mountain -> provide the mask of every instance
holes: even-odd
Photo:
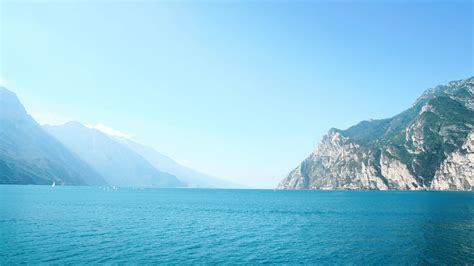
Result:
[[[143,145],[127,138],[121,137],[113,137],[120,143],[139,154],[152,164],[156,169],[173,174],[181,181],[187,184],[188,187],[199,188],[235,188],[240,187],[239,185],[212,177],[181,165],[174,161],[170,158],[158,152],[152,148]]]
[[[122,145],[109,136],[96,129],[88,128],[77,122],[71,122],[58,126],[53,126],[45,125],[44,129],[75,153],[105,178],[109,185],[127,187],[181,187],[185,185],[174,176],[158,170],[152,166],[149,162],[137,153],[130,149]]]
[[[58,141],[43,130],[40,125],[35,122],[33,118],[28,115],[25,109],[14,93],[0,86],[0,184],[51,184],[54,180],[57,184],[72,185],[106,185],[105,180],[101,176],[78,157],[72,153]]]
[[[453,81],[444,86],[438,86],[424,92],[411,108],[389,119],[364,121],[346,130],[331,129],[322,139],[312,154],[298,166],[277,186],[281,189],[375,189],[384,190],[388,189],[411,190],[473,190],[474,182],[474,77],[463,80]]]

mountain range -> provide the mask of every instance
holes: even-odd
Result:
[[[78,156],[70,151],[56,139],[43,130],[41,126],[29,115],[19,101],[15,94],[3,87],[0,87],[0,183],[5,184],[50,184],[54,182],[66,185],[107,185],[106,181],[91,167]]]
[[[63,125],[54,126],[47,125],[43,127],[46,131],[56,138],[70,150],[79,156],[102,176],[103,176],[107,183],[122,187],[185,187],[176,177],[168,173],[158,170],[151,165],[148,161],[138,154],[124,146],[100,131],[92,128],[88,128],[77,122],[70,122]]]
[[[278,189],[315,189],[438,190],[455,190],[472,191],[474,186],[474,77],[455,81],[426,90],[410,108],[391,118],[363,121],[345,130],[330,129],[310,155],[278,184]],[[0,184],[36,184],[87,185],[135,187],[187,187],[210,188],[232,188],[238,185],[212,177],[181,165],[150,147],[126,137],[113,135],[74,121],[61,125],[39,125],[27,112],[15,94],[4,87],[0,87]]]
[[[130,139],[110,135],[96,129],[87,127],[78,122],[69,122],[63,125],[40,125],[29,115],[14,93],[0,86],[0,184],[49,184],[53,182],[64,185],[105,185],[127,187],[188,187],[211,188],[232,188],[238,185],[206,175],[181,165],[151,148]]]
[[[370,189],[385,190],[389,189],[406,190],[474,190],[474,77],[455,81],[425,91],[409,109],[389,119],[364,121],[345,130],[331,129],[322,139],[312,154],[293,170],[278,185],[278,189]]]
[[[135,152],[147,160],[151,165],[157,169],[175,175],[181,182],[185,183],[187,187],[194,188],[237,188],[241,187],[240,185],[204,174],[192,169],[186,167],[176,162],[167,156],[162,154],[150,147],[141,144],[128,138],[118,136],[114,136],[115,140],[124,146]]]

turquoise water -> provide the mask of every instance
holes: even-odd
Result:
[[[121,189],[105,191],[101,188],[93,187],[0,186],[0,264],[21,263],[118,263],[126,262],[149,263],[159,262],[170,263],[342,263],[352,262],[359,264],[400,263],[425,263],[474,264],[474,193],[424,192],[332,191],[217,190],[179,189]]]

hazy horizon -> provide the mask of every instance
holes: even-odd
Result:
[[[1,28],[0,80],[6,87],[16,93],[29,113],[41,124],[60,124],[73,120],[112,133],[130,137],[189,167],[207,174],[253,188],[272,188],[313,150],[318,140],[332,127],[344,129],[362,120],[388,118],[408,108],[425,89],[473,75],[474,5],[471,1],[402,3],[394,2],[376,2],[332,3],[324,1],[300,2],[291,5],[287,2],[178,2],[142,1],[138,2],[90,1],[4,1],[0,4]]]

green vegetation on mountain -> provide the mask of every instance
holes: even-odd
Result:
[[[280,184],[280,188],[325,188],[342,188],[346,187],[357,188],[396,189],[429,188],[443,163],[451,154],[458,151],[465,155],[469,152],[462,146],[470,143],[470,135],[473,131],[474,125],[474,77],[464,80],[454,81],[445,86],[438,86],[425,92],[411,108],[389,119],[364,121],[345,130],[332,129],[315,152],[296,169]],[[472,175],[466,182],[467,186],[459,189],[471,189],[474,182]],[[373,184],[381,180],[382,187]],[[304,182],[293,180],[303,178]],[[406,184],[408,178],[412,184]],[[391,184],[391,180],[396,183]]]

